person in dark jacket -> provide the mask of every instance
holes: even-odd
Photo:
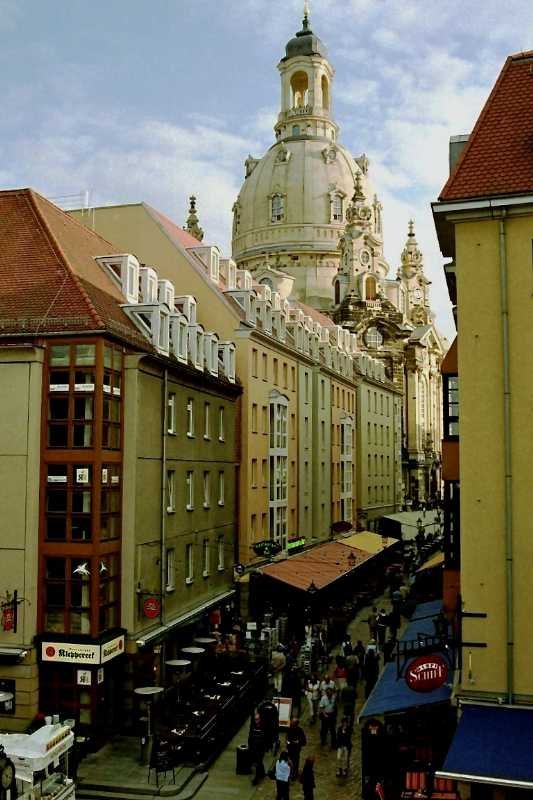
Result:
[[[257,785],[265,776],[265,770],[263,761],[266,749],[266,741],[264,729],[260,714],[256,711],[251,721],[248,739],[248,745],[250,753],[251,762],[255,767],[255,775],[252,781],[252,785]]]
[[[349,759],[352,746],[351,738],[352,734],[348,719],[344,717],[341,722],[336,734],[337,756],[337,777],[346,777],[348,774]]]
[[[298,717],[291,720],[290,726],[287,732],[286,747],[291,765],[291,779],[294,780],[298,777],[300,757],[302,748],[307,744],[306,735],[299,723]]]
[[[365,697],[368,698],[376,682],[379,675],[379,656],[372,650],[366,653],[363,671],[363,675],[365,682]]]
[[[301,774],[300,781],[302,785],[304,800],[314,800],[314,790],[316,786],[314,771],[314,757],[310,756],[306,758]]]

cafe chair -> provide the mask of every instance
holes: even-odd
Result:
[[[400,796],[404,800],[418,800],[418,798],[427,798],[428,794],[427,790],[428,784],[428,775],[426,772],[416,771],[407,771],[405,777],[405,787]]]
[[[433,787],[430,796],[430,800],[459,800],[459,794],[457,790],[456,782],[450,779],[435,777],[433,781]]]

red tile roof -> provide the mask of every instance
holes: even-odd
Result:
[[[440,200],[455,200],[480,197],[528,193],[533,191],[533,50],[508,57],[462,153],[440,196]]]
[[[70,217],[51,203],[30,189],[0,191],[0,335],[17,333],[40,334],[107,330],[147,349],[147,343],[120,307],[124,299],[119,289],[96,261],[94,257],[122,252],[114,246]]]
[[[198,240],[187,231],[180,227],[159,211],[145,203],[143,204],[148,211],[172,237],[177,239],[182,246],[186,248],[204,246],[203,243]]]
[[[297,556],[270,565],[259,570],[263,574],[299,589],[306,591],[312,582],[320,590],[348,572],[353,566],[357,566],[372,557],[372,554],[338,542],[329,542],[318,546]],[[348,560],[350,553],[356,558],[352,566]]]

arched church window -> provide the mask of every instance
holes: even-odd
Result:
[[[293,125],[292,130],[292,135],[295,136],[300,136],[300,126],[298,125]]]
[[[383,343],[383,336],[377,327],[374,326],[367,329],[365,336],[365,340],[368,347],[374,349],[378,349]]]
[[[272,197],[271,204],[271,222],[277,222],[282,221],[284,217],[284,197],[280,194],[276,194]]]
[[[367,301],[372,300],[376,300],[377,292],[377,286],[376,279],[371,275],[366,278],[365,284],[365,298]]]
[[[274,288],[273,283],[271,279],[267,277],[263,277],[259,282],[260,284],[267,285],[272,291]]]
[[[340,302],[340,281],[336,280],[334,284],[334,302],[337,306]]]
[[[343,217],[343,198],[339,195],[334,195],[332,201],[332,221],[342,221]]]
[[[295,72],[291,79],[292,101],[292,108],[301,108],[307,105],[308,101],[308,77],[306,72],[302,71]]]
[[[324,110],[329,110],[330,106],[329,89],[329,83],[327,78],[324,74],[321,79],[322,99],[322,106]]]

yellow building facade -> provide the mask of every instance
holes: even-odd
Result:
[[[235,341],[236,374],[243,387],[239,417],[240,441],[238,562],[245,565],[256,560],[256,544],[273,539],[284,550],[318,543],[332,536],[331,524],[340,519],[355,523],[355,385],[364,378],[357,370],[355,338],[314,309],[296,302],[290,303],[281,291],[274,291],[266,280],[256,284],[248,270],[239,270],[233,260],[221,258],[218,249],[204,244],[144,203],[71,212],[73,216],[118,245],[137,254],[142,263],[156,263],[161,277],[173,281],[178,296],[183,292],[183,304],[190,294],[198,299],[197,320],[205,332],[215,328],[221,337]]]
[[[452,137],[450,144],[451,175],[433,209],[441,252],[453,260],[445,265],[450,296],[457,309],[458,389],[448,399],[451,419],[459,419],[459,470],[460,486],[460,667],[457,691],[460,709],[459,729],[443,768],[443,775],[460,780],[464,797],[501,798],[530,797],[533,789],[533,766],[530,747],[524,744],[533,729],[533,659],[531,575],[533,552],[531,513],[530,465],[533,457],[532,282],[533,176],[530,123],[533,97],[531,70],[533,52],[509,56],[470,136]],[[470,755],[467,763],[462,755],[466,749]]]

